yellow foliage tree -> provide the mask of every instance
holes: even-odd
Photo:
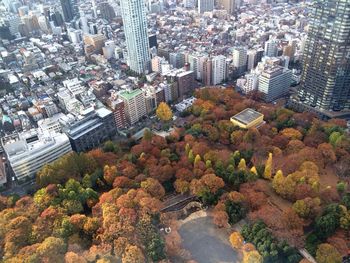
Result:
[[[287,137],[287,138],[291,140],[294,139],[301,140],[303,136],[300,131],[297,130],[293,128],[288,128],[284,129],[281,133],[283,135]]]
[[[158,118],[162,121],[167,121],[171,120],[173,115],[172,111],[168,105],[164,102],[161,102],[158,107],[156,111],[156,114]]]
[[[188,156],[189,161],[192,163],[194,162],[195,158],[192,150],[190,150]]]
[[[187,143],[185,147],[186,156],[187,155],[188,155],[191,149],[189,143]]]
[[[266,162],[265,167],[264,174],[264,178],[269,179],[269,181],[272,177],[272,153],[269,153],[269,156]]]
[[[258,175],[257,170],[255,166],[253,166],[250,171],[252,173],[256,175]]]
[[[324,244],[319,245],[316,254],[316,261],[319,263],[340,263],[342,262],[342,258],[340,254],[335,247],[327,243],[322,243]]]
[[[273,179],[272,184],[274,190],[279,194],[282,192],[283,192],[283,186],[285,179],[284,175],[283,177],[283,172],[280,170],[279,169]]]
[[[244,251],[243,262],[244,263],[261,263],[263,262],[263,258],[262,257],[258,252],[259,251],[253,250],[255,251],[245,252]]]
[[[243,238],[239,232],[233,232],[230,236],[230,242],[233,248],[238,249],[240,249],[242,247],[244,239]]]
[[[246,170],[247,166],[246,168],[246,162],[244,158],[242,158],[239,163],[238,168],[240,170]]]
[[[201,159],[200,155],[197,154],[194,161],[194,164],[196,164],[201,161]]]

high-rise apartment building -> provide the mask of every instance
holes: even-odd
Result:
[[[192,71],[186,71],[179,73],[176,77],[177,81],[178,93],[177,93],[179,98],[183,99],[185,94],[189,94],[189,93],[193,92],[194,88],[194,72]],[[177,96],[172,96],[174,97],[173,100],[177,99],[175,97]]]
[[[199,56],[198,56],[194,54],[189,54],[188,57],[188,62],[190,66],[190,70],[194,72],[195,76],[195,79],[199,79],[198,76],[198,72],[197,74],[199,67]]]
[[[201,13],[213,11],[214,7],[214,0],[198,0],[198,12]]]
[[[256,65],[257,51],[253,49],[252,50],[248,50],[247,53],[247,70],[249,71],[253,69]]]
[[[276,41],[274,40],[269,40],[265,42],[265,48],[264,52],[265,56],[270,57],[276,57],[278,53],[278,46]]]
[[[212,83],[212,62],[211,58],[207,57],[203,57],[203,63],[201,63],[201,77],[202,83],[206,86],[210,86]]]
[[[169,54],[169,61],[173,68],[177,68],[178,69],[184,67],[185,61],[185,54],[178,52],[174,52]]]
[[[235,68],[235,76],[239,76],[243,74],[246,70],[247,62],[247,52],[246,48],[242,47],[238,47],[233,49],[233,65]]]
[[[131,70],[139,74],[144,73],[150,69],[150,54],[146,15],[145,4],[143,0],[120,0],[122,16],[127,49],[128,55],[128,64]]]
[[[226,78],[226,57],[222,55],[220,55],[212,58],[212,84],[215,85],[222,83]]]
[[[116,127],[119,129],[125,128],[127,126],[127,122],[126,118],[124,102],[121,98],[118,98],[118,96],[116,93],[112,93],[111,97],[109,98],[108,105],[112,108],[114,116]]]
[[[350,111],[350,14],[350,5],[348,0],[331,0],[327,1],[321,0],[315,0],[310,13],[310,25],[303,57],[303,69],[300,89],[298,95],[300,100],[308,110],[322,111]]]
[[[134,90],[126,90],[119,93],[119,97],[123,100],[125,107],[125,112],[128,123],[132,125],[139,121],[141,118],[147,114],[146,107],[146,105],[144,95],[142,90],[138,89]]]

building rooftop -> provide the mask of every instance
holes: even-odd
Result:
[[[122,97],[128,100],[133,98],[138,95],[142,94],[144,92],[140,89],[134,89],[136,90],[128,91],[124,91],[119,94]]]
[[[244,110],[232,117],[232,119],[236,120],[246,125],[252,122],[262,116],[264,115],[250,108],[248,108]]]
[[[111,111],[106,108],[101,108],[96,110],[97,115],[101,118],[103,118],[107,116],[112,113]]]
[[[2,144],[7,156],[10,161],[21,161],[27,158],[33,158],[42,152],[48,151],[53,147],[58,144],[68,141],[68,137],[64,134],[60,133],[51,133],[47,131],[35,130],[29,130],[31,131],[24,132],[6,140],[8,138],[3,138]]]

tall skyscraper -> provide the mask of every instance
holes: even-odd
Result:
[[[350,14],[350,5],[348,0],[315,0],[310,13],[310,25],[303,58],[303,70],[301,80],[301,87],[298,94],[301,102],[317,111],[338,111],[343,110],[350,111]]]
[[[60,0],[63,13],[65,22],[69,22],[73,20],[73,19],[76,14],[76,10],[75,1],[73,0]]]
[[[131,70],[135,72],[140,74],[145,72],[150,69],[150,53],[148,37],[145,4],[143,0],[120,0],[122,16],[127,49],[128,53],[128,64]]]

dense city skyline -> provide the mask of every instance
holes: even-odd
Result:
[[[349,263],[350,236],[350,0],[87,0],[1,0],[0,5],[0,261],[6,263],[22,262],[93,263],[149,263],[153,262],[210,263],[227,262],[260,263]]]

